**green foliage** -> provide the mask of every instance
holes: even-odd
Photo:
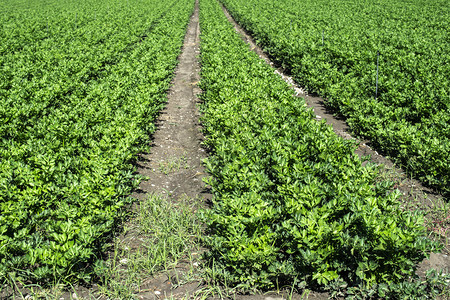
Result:
[[[413,275],[416,267],[428,251],[435,250],[438,246],[426,239],[422,215],[416,212],[402,211],[399,206],[397,192],[391,190],[392,184],[387,182],[375,184],[377,168],[370,164],[364,165],[354,152],[355,142],[342,140],[323,122],[317,122],[311,110],[306,109],[304,99],[294,98],[292,90],[241,40],[223,14],[218,3],[213,0],[202,0],[200,13],[201,35],[201,82],[204,116],[202,120],[207,138],[204,144],[211,149],[211,155],[206,161],[207,170],[212,176],[208,181],[214,194],[213,209],[203,211],[202,216],[208,227],[210,235],[206,242],[211,251],[207,256],[216,277],[227,283],[245,288],[275,288],[277,283],[301,288],[307,283],[310,287],[323,288],[338,280],[351,286],[398,283]]]
[[[297,82],[309,90],[325,96],[329,105],[347,117],[347,122],[355,133],[371,140],[377,148],[397,159],[409,173],[441,191],[446,197],[450,196],[450,79],[450,61],[448,30],[450,26],[450,6],[448,0],[430,1],[419,0],[407,1],[394,0],[368,1],[313,0],[298,1],[290,0],[275,1],[263,0],[222,0],[234,17],[276,61],[291,72]],[[377,51],[380,51],[378,96],[375,100]]]
[[[162,2],[156,1],[109,1],[95,0],[70,3],[61,1],[14,1],[0,2],[3,29],[0,33],[0,99],[0,283],[10,273],[20,281],[85,280],[89,280],[91,264],[98,256],[109,233],[124,216],[123,208],[132,201],[128,197],[140,178],[133,175],[135,155],[149,146],[149,135],[154,129],[154,120],[159,110],[163,107],[194,2],[190,0]]]
[[[448,299],[450,296],[450,275],[441,272],[439,273],[434,270],[429,270],[423,280],[417,278],[408,280],[395,284],[391,284],[389,285],[384,283],[371,286],[370,287],[362,285],[358,287],[350,288],[346,293],[346,299],[367,299],[368,296],[374,297],[375,296],[382,299]],[[339,295],[336,290],[331,293],[335,297],[345,295],[343,294]]]

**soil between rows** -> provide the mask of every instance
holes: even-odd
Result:
[[[198,60],[200,49],[199,6],[196,0],[194,12],[190,20],[179,60],[168,96],[168,101],[157,122],[157,129],[153,137],[151,152],[147,154],[142,154],[138,167],[138,173],[149,178],[141,183],[139,188],[132,196],[140,200],[144,199],[148,194],[155,193],[169,196],[169,201],[177,202],[181,198],[189,198],[199,202],[202,207],[212,196],[201,179],[207,175],[201,161],[206,157],[206,152],[201,145],[204,138],[201,132],[201,126],[199,122],[200,114],[198,108],[199,101],[198,96],[200,90],[197,85],[200,79],[200,66]],[[163,272],[156,276],[148,279],[140,288],[136,296],[139,299],[157,299],[169,297],[175,298],[182,298],[193,294],[202,284],[196,280],[183,285],[178,285],[171,277],[183,276],[183,272],[189,267],[181,262],[171,273]]]

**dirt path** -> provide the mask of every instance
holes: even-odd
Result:
[[[345,121],[335,116],[335,112],[329,110],[325,105],[325,101],[323,98],[307,94],[302,87],[298,86],[290,76],[286,74],[282,68],[279,68],[261,48],[257,46],[254,40],[231,16],[225,7],[222,6],[224,13],[228,19],[234,26],[237,33],[239,33],[244,41],[249,44],[251,50],[255,52],[271,66],[275,69],[274,72],[280,75],[296,92],[296,96],[305,98],[306,104],[313,109],[317,120],[326,120],[327,124],[332,126],[336,134],[345,139],[354,139],[360,142],[356,152],[360,157],[370,155],[372,162],[383,165],[384,170],[381,173],[382,179],[387,179],[395,182],[395,186],[402,193],[401,200],[405,208],[413,210],[418,208],[428,212],[427,219],[428,227],[436,236],[435,238],[441,240],[444,244],[444,250],[440,253],[432,253],[429,260],[424,260],[420,266],[418,272],[419,275],[423,275],[427,269],[434,268],[440,270],[450,270],[450,227],[448,206],[442,198],[432,190],[424,186],[418,181],[409,177],[402,169],[397,166],[388,158],[382,155],[370,147],[370,141],[365,140],[361,141],[351,136],[349,127]],[[441,222],[446,219],[448,223]]]
[[[151,153],[140,155],[140,160],[138,164],[138,173],[150,178],[140,183],[139,189],[131,196],[141,199],[148,193],[154,193],[169,194],[174,200],[184,195],[193,198],[205,196],[202,178],[205,173],[201,161],[206,155],[201,146],[202,136],[199,123],[199,113],[197,108],[199,89],[196,85],[199,81],[199,66],[197,57],[199,53],[199,35],[198,4],[196,4],[195,11],[190,21],[179,61],[168,97],[168,101],[157,122],[157,129],[153,136],[153,141]]]
[[[140,183],[139,188],[132,196],[140,200],[144,199],[148,194],[156,193],[168,196],[171,201],[176,201],[182,197],[200,201],[212,198],[201,179],[206,175],[201,161],[207,156],[201,145],[203,136],[200,130],[199,118],[200,114],[197,107],[199,101],[197,95],[201,92],[198,87],[200,66],[198,61],[200,40],[199,15],[198,0],[188,27],[179,61],[168,97],[168,101],[157,122],[157,130],[153,136],[153,142],[150,154],[141,154],[137,172],[149,179]],[[183,297],[197,289],[200,282],[193,282],[176,288],[169,278],[170,274],[164,273],[149,280],[140,288],[142,292],[136,295],[139,299],[158,299],[164,295],[170,295],[175,298]]]

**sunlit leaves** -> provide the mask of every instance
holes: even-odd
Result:
[[[450,138],[449,134],[450,114],[449,48],[448,31],[450,16],[449,6],[447,0],[431,1],[414,0],[405,5],[400,1],[385,0],[381,1],[366,1],[363,6],[359,1],[339,1],[317,0],[294,1],[222,0],[233,16],[279,64],[290,71],[297,82],[311,92],[315,92],[325,97],[328,105],[347,117],[347,121],[354,133],[369,139],[380,149],[396,159],[411,174],[441,191],[448,196],[450,192]],[[375,101],[377,52],[380,52],[378,95]]]
[[[0,35],[2,42],[0,48],[2,72],[0,114],[0,278],[6,278],[6,272],[15,272],[26,280],[45,282],[53,280],[88,280],[90,275],[89,263],[98,258],[107,236],[124,216],[123,209],[132,200],[128,198],[139,179],[133,174],[135,154],[148,148],[149,134],[153,132],[155,116],[163,106],[194,2],[190,0],[162,2],[154,1],[130,1],[128,8],[124,3],[99,0],[70,4],[57,1],[47,3],[37,0],[28,2],[24,8],[21,3],[0,4],[4,13],[0,17],[5,26]],[[48,33],[45,23],[50,22]]]
[[[212,151],[205,164],[212,177],[208,182],[215,196],[213,209],[201,212],[211,235],[206,242],[211,251],[208,256],[216,276],[227,283],[249,288],[274,288],[279,284],[300,287],[306,283],[323,287],[335,281],[344,281],[351,285],[363,282],[369,285],[384,282],[397,282],[414,274],[415,264],[435,245],[424,238],[425,230],[421,216],[414,213],[401,211],[397,202],[398,195],[389,182],[375,183],[376,167],[370,164],[364,165],[354,152],[355,144],[340,138],[323,122],[317,122],[311,111],[306,108],[303,99],[292,97],[292,92],[273,70],[259,59],[238,36],[214,0],[202,0],[200,17],[202,32],[201,44],[203,117],[204,130],[207,135],[205,143]],[[266,2],[267,6],[279,4]]]

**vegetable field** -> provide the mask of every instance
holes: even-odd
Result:
[[[273,68],[251,50],[236,31],[224,7],[293,78],[307,90],[324,96],[328,105],[344,116],[355,134],[365,138],[415,176],[448,198],[450,182],[449,13],[448,0],[393,0],[367,1],[283,0],[96,0],[74,1],[50,0],[0,0],[0,298],[35,287],[45,289],[57,285],[97,284],[95,299],[155,299],[185,284],[195,292],[189,296],[221,297],[225,285],[232,293],[279,290],[288,287],[291,293],[311,290],[336,296],[371,296],[385,299],[431,297],[448,292],[449,275],[423,271],[422,278],[417,277],[418,265],[431,254],[436,255],[446,246],[430,237],[430,221],[427,208],[404,204],[409,200],[370,157],[358,157],[356,140],[344,140],[299,97]],[[444,205],[434,216],[444,228],[450,221],[450,206],[435,194]],[[164,286],[156,291],[155,281]]]
[[[400,209],[397,193],[390,191],[391,185],[387,182],[375,182],[376,166],[369,164],[363,166],[361,159],[354,152],[354,142],[341,139],[323,122],[317,122],[311,110],[306,108],[304,100],[294,97],[287,84],[244,43],[224,15],[218,1],[202,0],[200,10],[202,79],[201,83],[204,115],[202,119],[211,153],[206,165],[212,177],[209,183],[215,196],[213,208],[204,212],[203,218],[208,225],[210,237],[206,240],[210,250],[209,257],[216,276],[228,283],[245,288],[274,288],[287,282],[297,288],[308,286],[325,286],[333,283],[345,286],[359,283],[392,285],[413,275],[416,264],[424,258],[423,254],[438,247],[426,239],[422,215]]]
[[[449,0],[427,1],[340,1],[310,0],[302,1],[291,1],[221,0],[233,16],[277,62],[290,71],[297,82],[309,90],[326,97],[328,105],[334,108],[347,118],[347,122],[355,133],[370,140],[380,150],[393,157],[411,174],[449,196],[450,190],[450,38],[450,4]]]
[[[193,7],[195,1],[132,1],[109,1],[97,0],[76,2],[58,1],[18,1],[0,1],[0,191],[0,279],[14,271],[16,277],[35,280],[76,279],[89,280],[93,264],[99,256],[107,236],[121,218],[124,206],[130,202],[129,195],[139,179],[133,174],[135,155],[148,148],[149,135],[155,128],[153,123],[156,115],[163,106]]]

